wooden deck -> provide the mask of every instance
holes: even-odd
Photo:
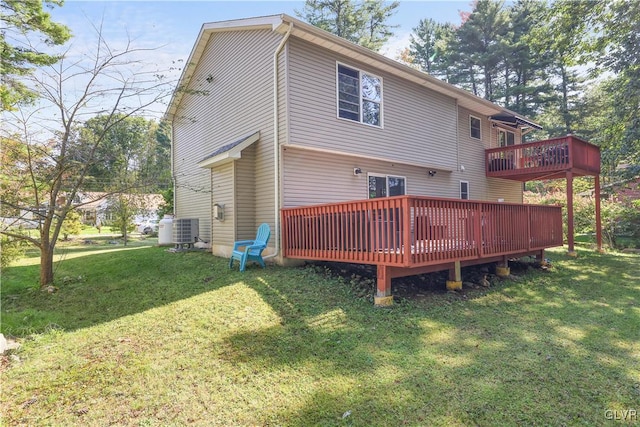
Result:
[[[486,150],[486,176],[522,181],[544,179],[565,178],[567,171],[571,171],[574,176],[600,175],[600,151],[598,147],[570,134],[569,136]]]
[[[506,262],[508,258],[534,254],[540,256],[545,248],[562,245],[562,216],[560,206],[523,205],[412,196],[392,197],[282,209],[282,239],[283,256],[290,258],[369,264],[378,265],[378,296],[390,296],[390,278],[448,269],[453,272],[461,266],[496,261]]]

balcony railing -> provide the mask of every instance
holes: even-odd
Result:
[[[562,178],[567,170],[571,170],[575,176],[596,175],[600,173],[600,151],[598,147],[574,136],[569,136],[486,150],[486,176],[525,181],[535,179]]]
[[[536,251],[550,247],[562,245],[562,222],[561,207],[555,206],[523,205],[412,196],[393,197],[282,209],[282,244],[285,257],[311,260],[319,260],[407,267],[424,266]]]

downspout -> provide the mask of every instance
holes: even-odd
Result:
[[[275,258],[279,255],[280,243],[280,223],[279,219],[280,213],[280,199],[279,195],[280,191],[280,163],[279,130],[278,72],[278,57],[285,45],[290,35],[293,28],[293,22],[291,22],[288,29],[274,53],[273,62],[273,111],[274,115],[273,120],[274,125],[273,134],[274,151],[273,155],[274,159],[274,216],[275,252],[262,258],[265,259]]]
[[[456,146],[456,159],[457,165],[455,170],[460,171],[460,151],[459,144],[460,146],[459,135],[459,107],[458,100],[456,97],[455,101],[456,113],[455,118],[456,122],[455,124]]]

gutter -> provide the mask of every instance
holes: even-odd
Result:
[[[274,215],[275,253],[263,257],[263,259],[270,259],[278,256],[280,248],[280,157],[279,128],[278,74],[278,57],[285,45],[293,29],[294,24],[290,21],[288,30],[283,37],[274,53],[273,62],[273,111],[274,115],[273,119],[274,127],[273,137],[274,149]]]

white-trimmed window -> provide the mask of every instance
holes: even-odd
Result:
[[[368,198],[370,199],[382,197],[389,197],[402,195],[406,194],[406,177],[369,173],[368,176]]]
[[[467,181],[460,181],[460,199],[467,200],[471,199],[470,198],[469,189],[469,182]]]
[[[477,139],[481,139],[481,119],[477,117],[471,115],[469,116],[470,132],[470,137],[473,138]]]
[[[362,71],[358,69],[337,63],[337,96],[338,100],[337,111],[338,117],[341,118],[375,126],[382,127],[382,78]]]
[[[498,129],[498,146],[500,147],[511,146],[515,144],[515,133],[502,129]]]

